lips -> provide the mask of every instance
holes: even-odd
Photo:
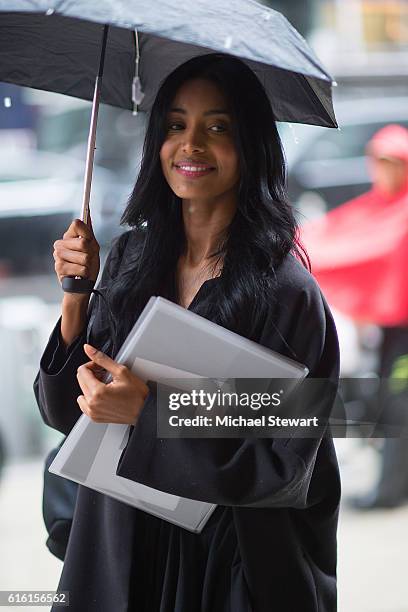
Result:
[[[177,163],[173,164],[174,169],[180,174],[187,177],[192,178],[198,178],[207,175],[216,169],[207,163],[199,162],[186,161],[182,161]]]

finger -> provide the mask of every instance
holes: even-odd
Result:
[[[88,344],[84,344],[84,350],[86,354],[91,358],[94,363],[100,366],[106,370],[111,373],[114,378],[118,378],[124,375],[128,370],[124,365],[118,363],[102,352]]]
[[[82,411],[86,414],[88,413],[89,408],[87,404],[87,402],[84,396],[85,395],[79,395],[77,398],[77,402]]]
[[[76,264],[68,263],[61,260],[57,260],[55,264],[54,268],[59,277],[70,276],[79,276],[83,277],[88,278],[89,271],[87,267]]]
[[[84,364],[86,368],[90,369],[98,379],[103,381],[107,373],[105,369],[93,362],[89,362],[85,364]]]
[[[91,412],[88,403],[86,399],[83,395],[81,395],[77,397],[77,402],[79,406],[83,413],[87,415],[90,419],[91,417]]]
[[[101,414],[100,412],[92,408],[89,404],[86,398],[82,395],[77,397],[77,402],[79,406],[83,413],[87,415],[92,421],[99,423],[103,423],[118,422],[117,419],[115,421],[115,415],[110,416]]]
[[[73,238],[67,238],[54,241],[54,248],[57,252],[60,249],[67,249],[75,251],[79,251],[85,253],[92,251],[97,251],[99,246],[94,238],[91,240],[87,238],[83,237],[77,237]]]
[[[73,263],[85,266],[89,265],[89,257],[87,253],[77,251],[59,247],[54,254],[54,260],[57,260],[58,257],[66,262]]]
[[[87,238],[91,240],[93,236],[92,232],[89,226],[79,219],[74,219],[67,231],[63,234],[63,239],[68,238],[72,238],[80,236]]]
[[[89,398],[90,396],[90,390],[86,380],[83,375],[79,367],[76,375],[78,383],[84,395]]]
[[[94,398],[95,398],[96,394],[101,393],[105,388],[105,384],[99,380],[92,371],[85,363],[77,369],[77,376],[78,382],[88,402],[89,401]]]

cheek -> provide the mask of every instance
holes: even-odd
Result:
[[[165,141],[162,146],[160,152],[160,158],[163,171],[166,175],[167,175],[170,162],[173,156],[173,151],[174,147],[173,147],[171,142],[169,141]]]
[[[240,177],[240,172],[239,163],[238,159],[236,159],[231,174],[231,181],[234,185],[239,181]]]
[[[239,166],[239,159],[234,145],[231,144],[224,147],[220,154],[220,159],[223,167],[230,180],[235,180],[239,177],[240,173]]]

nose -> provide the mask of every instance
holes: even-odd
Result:
[[[205,152],[205,145],[202,138],[199,133],[199,129],[188,129],[190,130],[185,130],[184,135],[184,141],[182,145],[182,149],[184,153],[189,154],[200,152]]]

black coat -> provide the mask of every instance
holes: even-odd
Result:
[[[70,612],[174,612],[334,612],[336,608],[336,534],[340,494],[340,479],[333,442],[330,435],[320,439],[157,439],[155,429],[154,395],[150,394],[123,453],[117,471],[119,475],[181,496],[205,500],[219,504],[201,534],[194,534],[80,485],[78,498],[59,589],[70,590]],[[293,256],[289,254],[277,271],[278,297],[266,319],[258,343],[293,358],[282,337],[309,369],[312,377],[338,380],[339,358],[337,334],[331,313],[314,279]],[[75,398],[82,393],[76,379],[77,367],[88,360],[82,348],[87,333],[78,336],[65,355],[60,343],[60,324],[58,320],[43,355],[34,388],[41,414],[46,424],[67,435],[81,413]],[[104,268],[101,284],[108,284],[132,250],[136,234],[132,231],[124,233],[113,245]],[[217,278],[203,284],[190,307],[191,311],[209,294]],[[100,307],[91,325],[95,333],[105,314]]]

